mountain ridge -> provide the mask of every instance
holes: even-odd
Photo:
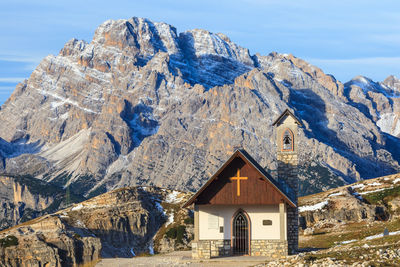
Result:
[[[383,93],[389,90],[398,91],[396,77],[390,77],[382,84],[366,81],[373,87],[379,86],[386,91],[364,90],[358,84],[348,83],[343,84],[317,67],[291,55],[272,53],[266,56],[250,54],[249,50],[233,43],[227,36],[197,29],[178,34],[173,26],[139,18],[105,21],[95,32],[93,40],[89,43],[75,39],[68,41],[57,56],[50,55],[44,58],[27,81],[18,84],[13,94],[2,106],[0,112],[0,158],[0,172],[11,174],[29,174],[64,187],[70,186],[76,194],[93,195],[128,185],[150,185],[194,191],[199,188],[237,146],[245,147],[259,162],[273,173],[276,166],[272,121],[286,108],[291,109],[306,126],[299,133],[301,156],[301,194],[315,192],[359,180],[394,173],[400,170],[400,147],[397,132],[400,114],[399,98]]]

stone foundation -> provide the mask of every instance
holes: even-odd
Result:
[[[198,241],[192,241],[192,259],[209,259],[212,257],[216,257],[227,256],[231,255],[231,249],[230,240],[202,240]],[[250,255],[253,256],[264,256],[269,257],[273,259],[283,258],[288,255],[288,242],[280,240],[251,240]]]
[[[287,241],[277,240],[251,240],[251,256],[264,256],[276,259],[279,258],[285,258],[288,254],[288,245]]]
[[[225,256],[229,256],[231,253],[231,241],[229,240],[210,240],[211,246],[211,257]]]
[[[211,257],[211,245],[209,240],[202,240],[200,241],[193,241],[192,244],[192,258],[195,259],[210,259]]]
[[[208,259],[212,257],[228,256],[232,253],[231,252],[230,240],[202,240],[198,241],[193,241],[192,244],[192,258],[195,259]]]

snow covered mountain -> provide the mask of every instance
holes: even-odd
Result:
[[[94,195],[116,188],[131,185],[151,185],[192,191],[198,189],[232,152],[235,146],[242,146],[274,175],[276,166],[272,121],[287,107],[301,119],[305,126],[301,131],[301,194],[314,192],[362,179],[390,174],[400,170],[399,82],[397,78],[390,77],[380,84],[363,77],[357,77],[344,85],[332,76],[294,56],[274,53],[265,56],[250,54],[249,50],[233,43],[227,36],[197,29],[178,34],[173,26],[140,18],[106,21],[97,29],[90,43],[73,39],[66,43],[58,55],[45,57],[28,79],[19,84],[12,95],[0,108],[0,172],[7,174],[27,174],[69,188],[77,194]]]
[[[395,76],[390,76],[381,83],[374,82],[370,79],[362,76],[358,76],[345,84],[346,88],[345,89],[346,94],[351,105],[352,105],[363,111],[365,115],[370,117],[380,128],[384,132],[394,136],[400,137],[400,82]]]

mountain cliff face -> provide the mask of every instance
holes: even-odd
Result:
[[[399,83],[397,78],[391,76],[382,83],[376,83],[364,77],[357,77],[345,85],[304,61],[293,56],[274,53],[264,56],[250,54],[249,50],[233,43],[227,36],[197,29],[178,34],[173,26],[140,18],[134,18],[127,20],[110,20],[100,25],[90,43],[73,39],[65,44],[57,56],[48,55],[24,82],[20,83],[0,111],[0,171],[9,174],[29,174],[49,182],[70,187],[74,193],[93,195],[116,188],[132,185],[152,185],[193,191],[199,188],[232,152],[235,146],[242,146],[274,175],[276,170],[274,135],[272,122],[286,108],[291,109],[305,125],[299,132],[301,156],[301,194],[318,191],[358,180],[393,173],[400,169]]]
[[[0,222],[0,230],[4,229],[42,215],[54,212],[64,207],[76,202],[83,201],[83,197],[77,196],[67,190],[58,187],[32,177],[23,177],[0,176],[0,201],[1,205]]]
[[[43,210],[49,207],[54,200],[54,196],[44,196],[33,193],[24,185],[17,182],[11,177],[0,177],[0,196],[2,204],[2,211],[0,215],[0,229],[7,228],[18,223],[23,216],[26,210]]]
[[[132,187],[114,190],[46,216],[40,217],[0,232],[0,266],[94,266],[100,256],[104,258],[115,257],[131,257],[144,253],[150,253],[167,251],[176,248],[187,248],[193,234],[193,214],[187,209],[180,209],[180,207],[192,194],[152,187]],[[172,229],[180,229],[180,235],[173,236],[168,232]]]

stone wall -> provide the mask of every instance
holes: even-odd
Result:
[[[277,156],[278,162],[278,175],[279,179],[283,179],[295,192],[296,196],[296,203],[298,193],[299,183],[297,174],[298,170],[298,158],[297,153],[293,152],[278,152]],[[294,208],[287,205],[287,232],[288,250],[289,254],[295,254],[298,248],[298,207]]]
[[[277,258],[285,258],[288,254],[288,245],[287,241],[283,240],[251,240],[251,256],[265,256],[276,259]]]
[[[231,255],[231,241],[229,240],[199,240],[201,241],[192,242],[192,258],[195,259],[209,259],[210,257],[214,257],[227,256]]]
[[[297,198],[299,186],[298,175],[298,157],[296,152],[278,152],[277,156],[278,166],[278,178],[284,180],[287,184],[287,185],[291,187],[295,193]]]
[[[210,259],[211,257],[211,245],[209,240],[202,240],[200,241],[193,241],[192,244],[192,258],[195,259]]]
[[[231,253],[231,241],[229,240],[210,240],[211,246],[211,257],[225,256],[229,256]]]
[[[299,225],[298,214],[298,208],[296,207],[294,208],[287,205],[287,235],[288,249],[288,253],[292,255],[295,254],[298,249],[298,229]]]
[[[216,257],[227,256],[231,255],[231,240],[201,240],[192,242],[192,259],[209,259],[212,257]],[[284,240],[251,240],[250,255],[253,256],[264,256],[269,257],[274,259],[279,258],[285,258],[288,254],[288,242]]]

